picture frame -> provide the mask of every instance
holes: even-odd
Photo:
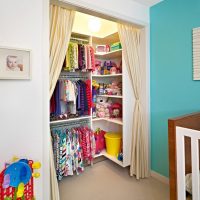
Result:
[[[200,80],[200,27],[198,27],[193,29],[193,80]]]
[[[27,49],[23,49],[7,47],[1,47],[0,45],[0,79],[21,79],[30,80],[31,78],[31,50]]]

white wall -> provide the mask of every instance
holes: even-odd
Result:
[[[43,59],[45,55],[42,51],[44,42],[43,37],[43,1],[39,0],[34,0],[30,1],[24,0],[17,1],[13,0],[1,0],[0,13],[0,46],[16,47],[30,49],[32,50],[32,80],[0,80],[0,140],[0,169],[2,169],[4,162],[10,159],[15,155],[21,157],[25,157],[42,162],[43,167],[40,171],[42,176],[38,179],[35,182],[36,199],[40,200],[45,199],[42,197],[43,193],[43,179],[48,180],[47,174],[48,170],[43,168],[47,166],[48,158],[43,162],[43,132],[44,128],[43,123],[44,114],[43,109],[45,100],[43,97],[44,86],[43,81],[47,76],[44,77],[42,73],[46,70],[48,74],[47,67],[43,65]],[[44,49],[47,51],[46,55],[48,55],[48,49]],[[45,87],[48,87],[46,83]]]
[[[133,1],[134,0],[125,0],[127,1],[121,0],[100,0],[96,1],[92,0],[60,0],[60,2],[65,2],[73,5],[92,10],[94,10],[103,14],[106,14],[111,16],[117,18],[131,22],[137,23],[143,25],[145,25],[149,23],[149,6],[143,5]]]

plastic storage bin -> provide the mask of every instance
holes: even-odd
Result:
[[[110,51],[115,51],[123,48],[122,47],[122,46],[120,42],[116,42],[116,43],[111,44],[110,49]]]
[[[106,145],[106,150],[109,155],[116,156],[120,153],[121,148],[122,134],[120,133],[107,133],[103,136],[105,137]]]

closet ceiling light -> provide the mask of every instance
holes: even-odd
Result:
[[[99,18],[93,17],[89,19],[88,22],[88,27],[91,32],[95,33],[99,32],[99,31],[101,27],[101,22]]]

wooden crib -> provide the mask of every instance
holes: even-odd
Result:
[[[186,200],[185,181],[185,174],[192,172],[193,180],[192,178],[193,186],[193,195],[192,199],[194,200],[199,199],[199,178],[198,180],[199,174],[199,150],[200,144],[199,146],[200,134],[200,112],[180,117],[173,119],[169,119],[168,124],[168,132],[169,154],[169,164],[170,186],[170,200]],[[191,154],[191,147],[192,151],[193,154]]]

